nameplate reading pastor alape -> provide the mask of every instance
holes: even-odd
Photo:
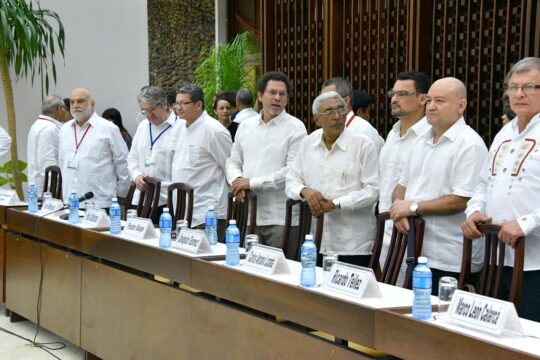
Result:
[[[144,231],[145,231],[146,226],[135,223],[128,223],[126,226],[127,230],[138,233],[140,233]]]
[[[254,248],[246,260],[249,264],[270,269],[274,268],[274,265],[278,259],[279,254],[271,253],[264,251],[258,251]]]

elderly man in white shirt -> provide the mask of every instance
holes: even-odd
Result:
[[[176,112],[185,122],[180,123],[176,128],[177,144],[172,165],[172,181],[185,183],[194,189],[194,204],[192,226],[198,228],[204,228],[205,216],[209,205],[213,205],[217,211],[218,219],[218,236],[220,240],[224,239],[226,224],[227,201],[229,188],[225,177],[225,163],[230,154],[232,143],[230,132],[215,119],[209,116],[204,109],[204,95],[202,89],[196,85],[189,84],[178,89],[176,97]]]
[[[286,112],[291,86],[288,78],[285,74],[277,72],[270,72],[263,75],[259,80],[257,88],[259,101],[263,108],[260,114],[244,121],[237,131],[236,140],[226,166],[227,179],[231,185],[231,191],[243,202],[244,190],[251,189],[257,196],[257,233],[262,244],[277,247],[282,247],[286,204],[287,198],[284,192],[285,178],[299,147],[300,143],[307,133],[304,123]]]
[[[242,123],[245,120],[251,117],[258,115],[258,113],[252,108],[253,104],[253,95],[249,89],[245,88],[238,89],[236,96],[236,108],[238,112],[236,114],[233,121],[238,123]]]
[[[58,166],[58,148],[59,144],[58,133],[63,123],[71,119],[71,115],[64,103],[63,98],[57,95],[53,95],[44,97],[42,104],[42,111],[31,127],[28,135],[27,148],[28,170],[28,183],[34,183],[37,187],[40,198],[43,193],[45,169],[50,166]]]
[[[93,192],[95,205],[100,208],[109,208],[112,198],[126,196],[130,183],[127,161],[128,150],[117,126],[111,122],[100,117],[94,111],[95,103],[89,90],[84,88],[74,89],[70,97],[71,113],[74,119],[69,121],[62,126],[59,133],[59,166],[62,172],[63,182],[62,187],[64,202],[67,202],[72,190],[76,190],[79,196],[89,192]]]
[[[373,206],[377,199],[379,185],[377,151],[372,141],[364,135],[358,135],[345,128],[347,110],[345,101],[337,92],[331,91],[320,95],[313,101],[313,112],[316,124],[322,128],[313,132],[302,141],[296,158],[287,176],[286,187],[286,194],[293,199],[306,199],[314,216],[318,217],[324,213],[324,227],[320,252],[331,250],[337,252],[340,260],[362,266],[368,266],[370,260],[374,237],[375,221],[373,211]]]
[[[407,164],[409,152],[417,140],[427,131],[431,128],[425,116],[426,93],[428,92],[430,84],[429,78],[424,73],[414,71],[399,73],[393,87],[388,93],[391,103],[391,115],[399,120],[393,126],[388,135],[379,157],[380,185],[378,209],[380,213],[389,211],[392,201],[392,194],[398,183],[402,169]],[[380,258],[380,265],[383,266],[388,253],[393,224],[390,219],[386,224],[384,238]],[[403,265],[397,283],[402,284],[405,273],[405,268]]]
[[[346,121],[345,126],[352,132],[364,135],[371,139],[376,147],[378,155],[384,143],[384,141],[375,128],[366,120],[354,114],[351,104],[353,92],[353,88],[349,81],[341,77],[335,77],[325,81],[322,85],[321,89],[321,93],[332,91],[336,91],[345,101],[348,114],[346,116]]]
[[[132,142],[132,146],[128,156],[128,167],[131,177],[137,188],[133,201],[136,202],[141,191],[145,191],[149,185],[145,182],[146,177],[158,178],[161,182],[161,191],[159,203],[160,209],[165,206],[167,199],[167,191],[172,179],[172,162],[176,143],[174,133],[174,127],[183,122],[168,106],[166,93],[159,87],[155,86],[149,86],[142,89],[137,97],[141,111],[147,117],[138,126]],[[157,211],[153,222],[157,223],[162,211]]]
[[[491,146],[478,182],[474,195],[468,203],[466,211],[467,219],[462,225],[463,232],[466,237],[473,239],[481,236],[475,224],[492,222],[501,226],[499,239],[508,245],[505,254],[505,267],[503,271],[503,284],[500,296],[507,300],[514,261],[514,252],[512,248],[519,237],[525,236],[525,249],[523,283],[520,303],[517,307],[519,315],[534,321],[540,321],[540,309],[538,302],[540,291],[540,166],[538,152],[540,144],[540,58],[528,57],[513,65],[506,78],[506,92],[509,96],[510,106],[517,116],[497,134]]]
[[[464,120],[463,114],[467,105],[465,85],[456,78],[448,77],[437,81],[429,88],[426,110],[428,122],[433,128],[418,140],[411,151],[407,167],[403,172],[393,195],[394,201],[390,209],[391,218],[402,233],[406,233],[409,229],[408,216],[419,215],[425,220],[425,227],[422,254],[428,257],[428,262],[433,274],[433,294],[438,294],[438,281],[443,276],[458,277],[461,269],[462,249],[462,235],[459,225],[466,219],[463,211],[474,190],[482,164],[487,153],[486,147],[482,139]],[[472,272],[480,271],[482,248],[479,243],[473,248]]]

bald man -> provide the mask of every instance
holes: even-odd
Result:
[[[59,165],[62,171],[63,183],[63,197],[66,204],[72,190],[76,190],[79,196],[91,191],[94,195],[95,206],[101,208],[109,208],[112,197],[123,197],[127,193],[130,183],[127,161],[128,150],[117,126],[99,116],[94,112],[95,104],[89,89],[79,88],[72,91],[70,98],[70,110],[74,119],[69,121],[62,126],[59,133]]]
[[[464,212],[468,200],[473,195],[480,170],[487,153],[487,149],[482,139],[471,127],[466,124],[463,115],[467,105],[466,87],[459,79],[449,77],[438,80],[429,89],[426,101],[426,118],[432,128],[421,137],[412,148],[409,159],[403,170],[399,181],[394,191],[390,214],[399,231],[406,234],[409,229],[408,216],[419,215],[425,220],[425,228],[422,255],[428,257],[428,262],[433,274],[433,295],[437,294],[439,277],[448,276],[458,278],[461,267],[462,241],[463,236],[460,226],[466,218]],[[480,271],[482,252],[481,243],[477,242],[473,250],[472,272]]]

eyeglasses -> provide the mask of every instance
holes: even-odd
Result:
[[[188,105],[192,103],[194,103],[194,101],[188,101],[184,102],[176,102],[172,105],[174,106],[178,106],[182,107]]]
[[[510,93],[515,94],[520,89],[525,93],[531,94],[535,92],[536,89],[540,89],[540,85],[533,84],[529,84],[519,85],[512,84],[510,85],[506,85],[504,89]]]
[[[347,109],[344,107],[337,109],[330,109],[320,113],[319,115],[322,116],[327,117],[331,117],[337,115],[342,115],[347,113]]]
[[[387,92],[387,94],[388,98],[392,98],[395,95],[399,98],[405,97],[413,95],[420,95],[421,93],[405,91],[406,90],[400,91],[395,91],[391,90]]]
[[[265,92],[269,94],[273,97],[276,97],[274,96],[279,95],[280,99],[282,97],[288,97],[288,96],[287,92],[281,91],[282,92],[275,90],[268,90]]]
[[[146,109],[141,108],[140,110],[141,114],[145,115],[149,113],[155,114],[156,109],[160,106],[158,105],[152,108]]]

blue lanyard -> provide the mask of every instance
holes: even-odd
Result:
[[[149,123],[150,140],[151,144],[150,149],[153,150],[153,146],[162,135],[168,130],[173,126],[170,124],[163,130],[161,131],[155,139],[153,139],[151,123]],[[177,115],[175,118],[175,123],[177,119]]]

